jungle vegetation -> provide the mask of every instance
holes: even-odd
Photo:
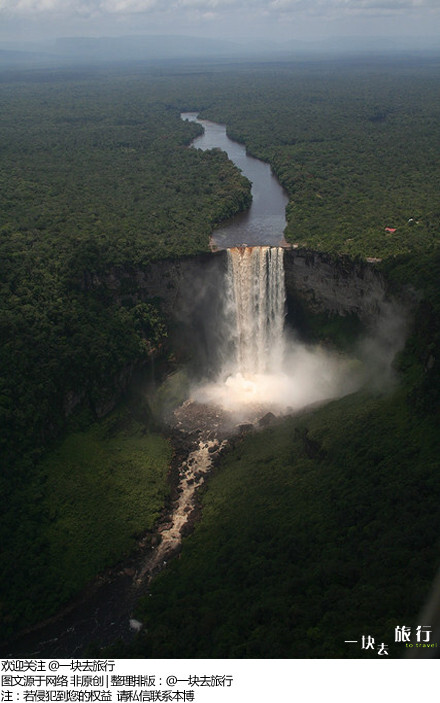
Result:
[[[226,123],[230,137],[244,143],[251,154],[269,162],[289,196],[286,237],[289,241],[309,248],[374,258],[385,258],[398,254],[424,250],[438,244],[440,216],[437,184],[440,174],[435,153],[440,140],[440,88],[438,62],[426,64],[423,71],[410,64],[378,68],[331,66],[313,71],[268,71],[264,77],[259,74],[245,83],[235,76],[235,93],[233,102],[225,95],[216,95],[203,112],[204,116]]]
[[[54,464],[38,463],[45,450],[67,429],[72,409],[89,408],[91,423],[112,407],[122,394],[131,373],[157,355],[168,358],[167,325],[156,301],[126,300],[122,306],[108,290],[86,290],[85,277],[98,277],[124,265],[140,266],[156,259],[209,251],[209,235],[214,225],[249,204],[250,185],[220,151],[204,153],[186,148],[200,128],[182,121],[177,110],[158,101],[148,82],[102,79],[69,81],[64,75],[1,84],[2,125],[0,178],[2,191],[0,238],[2,273],[0,283],[0,388],[2,528],[5,562],[1,577],[1,613],[6,632],[25,617],[27,623],[49,613],[107,562],[107,557],[75,570],[74,589],[52,588],[53,567],[59,569],[58,549],[43,534],[48,512],[58,514],[64,499],[59,492],[60,507],[48,507],[43,486]],[[39,599],[24,587],[31,573]],[[71,541],[82,552],[78,538]],[[79,507],[79,492],[72,505]]]
[[[438,457],[440,442],[435,419],[413,415],[405,397],[386,398],[356,393],[303,417],[285,421],[281,425],[241,439],[222,462],[203,497],[201,521],[184,545],[181,556],[152,585],[151,594],[138,609],[138,616],[146,627],[131,655],[178,659],[184,641],[185,657],[246,658],[377,657],[378,644],[385,642],[388,656],[405,656],[401,644],[394,644],[396,625],[417,626],[420,608],[428,596],[439,559],[439,516],[440,480]],[[375,651],[361,652],[361,635],[375,637]],[[345,640],[358,640],[358,644],[345,644]]]
[[[110,289],[85,287],[84,279],[156,260],[209,251],[209,236],[216,224],[249,204],[249,185],[220,151],[200,152],[186,148],[199,127],[179,120],[180,111],[191,110],[227,124],[230,136],[244,142],[251,153],[270,162],[289,195],[287,238],[292,242],[327,251],[382,259],[381,268],[396,290],[409,285],[419,292],[414,327],[396,363],[402,383],[393,397],[357,395],[238,443],[218,468],[203,499],[203,519],[193,535],[186,539],[180,560],[154,584],[153,597],[139,609],[152,634],[137,644],[136,656],[178,656],[183,636],[189,656],[352,656],[338,640],[370,633],[387,641],[392,625],[415,620],[438,564],[438,423],[440,337],[439,232],[440,62],[434,59],[377,65],[332,63],[247,65],[206,65],[64,71],[5,71],[0,74],[1,279],[0,290],[1,543],[4,548],[0,580],[3,635],[50,615],[90,579],[132,547],[135,536],[152,525],[167,492],[166,472],[171,448],[157,433],[148,406],[122,405],[113,417],[106,410],[124,395],[126,376],[156,356],[168,367],[173,354],[159,300],[119,302]],[[113,520],[96,520],[93,544],[84,541],[84,528],[99,512],[103,494],[114,507]],[[146,513],[134,495],[141,478],[145,485]],[[109,458],[115,445],[121,450],[115,467]],[[69,541],[68,557],[60,561],[64,543]]]

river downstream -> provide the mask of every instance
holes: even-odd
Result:
[[[20,634],[16,640],[2,646],[0,652],[3,657],[54,657],[59,658],[84,657],[90,650],[111,645],[117,641],[128,644],[144,626],[135,617],[136,605],[140,597],[145,596],[152,578],[166,567],[168,561],[178,553],[183,535],[189,531],[197,513],[197,489],[203,484],[205,475],[211,470],[213,463],[226,444],[225,440],[217,440],[209,430],[189,428],[186,432],[179,431],[172,433],[174,457],[169,478],[172,484],[170,500],[152,534],[148,534],[139,540],[136,552],[123,562],[99,576],[75,601],[47,621]]]

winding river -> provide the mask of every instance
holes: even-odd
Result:
[[[136,554],[130,559],[98,577],[78,599],[45,623],[20,634],[15,641],[5,645],[4,656],[73,657],[84,656],[90,641],[110,646],[117,638],[128,643],[142,625],[132,618],[139,597],[148,592],[149,583],[158,571],[166,567],[167,560],[179,550],[182,534],[186,530],[196,511],[196,494],[217,455],[221,453],[226,441],[218,429],[222,419],[216,410],[186,402],[176,413],[176,428],[173,435],[184,433],[180,441],[185,444],[180,463],[174,467],[175,484],[172,503],[157,526],[153,540],[146,543],[141,539]],[[218,249],[248,246],[281,246],[286,223],[285,212],[288,198],[268,165],[246,154],[244,146],[228,138],[225,126],[205,120],[199,120],[196,113],[182,113],[182,119],[199,122],[204,128],[204,133],[192,141],[192,147],[205,150],[216,148],[224,150],[232,161],[252,183],[252,203],[249,210],[234,217],[213,233],[212,242]]]
[[[212,239],[215,246],[221,249],[244,245],[251,246],[267,245],[272,246],[280,246],[283,242],[283,233],[286,226],[285,211],[289,199],[277,179],[273,174],[269,165],[247,154],[244,146],[230,139],[226,133],[226,126],[206,120],[198,119],[198,113],[186,112],[181,114],[182,119],[198,123],[203,127],[204,133],[193,140],[191,147],[206,150],[218,148],[226,152],[229,158],[252,183],[252,204],[248,210],[235,216],[214,231]]]

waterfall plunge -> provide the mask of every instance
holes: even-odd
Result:
[[[348,361],[319,347],[310,348],[292,338],[287,339],[284,328],[285,298],[283,248],[263,246],[259,247],[237,247],[228,249],[228,265],[225,288],[225,320],[222,332],[227,350],[225,361],[216,381],[199,386],[193,390],[192,400],[230,412],[236,420],[254,421],[269,411],[280,414],[297,410],[307,405],[339,396],[354,389],[358,384],[350,370]]]
[[[227,294],[229,315],[232,319],[231,330],[232,341],[235,352],[237,372],[244,376],[279,371],[282,367],[284,351],[284,319],[285,295],[283,257],[283,249],[274,247],[228,248]]]

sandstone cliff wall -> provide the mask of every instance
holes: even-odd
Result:
[[[192,323],[191,316],[195,314],[197,323],[201,314],[215,314],[221,302],[221,293],[226,266],[226,251],[220,251],[215,253],[155,262],[143,267],[116,267],[104,275],[85,274],[83,284],[86,289],[103,287],[113,296],[122,302],[126,297],[137,300],[160,299],[163,312],[172,318]],[[363,320],[372,318],[379,313],[381,303],[387,295],[386,282],[373,264],[333,255],[301,249],[286,249],[284,253],[286,292],[288,299],[299,300],[313,313],[326,312],[339,315],[356,314]]]
[[[363,321],[368,322],[379,314],[387,292],[386,282],[373,265],[360,261],[354,261],[346,257],[338,257],[327,254],[300,249],[296,250],[286,249],[284,259],[287,301],[292,305],[299,301],[312,313],[326,312],[331,314],[342,315],[355,314]]]
[[[106,295],[122,304],[125,300],[138,301],[157,300],[169,324],[170,344],[178,361],[191,362],[193,371],[205,374],[220,367],[221,356],[225,351],[225,341],[222,337],[223,296],[227,257],[226,250],[210,254],[158,261],[142,267],[126,266],[115,267],[104,274],[85,273],[81,284],[85,290],[103,289]],[[301,332],[301,321],[311,314],[325,313],[342,316],[355,315],[369,328],[380,327],[393,333],[396,303],[389,300],[386,282],[373,264],[306,250],[285,248],[284,261],[288,316],[289,322]],[[117,398],[129,383],[131,374],[124,371],[122,383],[115,379],[116,391],[104,393],[98,414],[105,414],[115,403]],[[82,399],[79,395],[74,401],[66,398],[66,406],[76,405]],[[387,332],[383,346],[391,348],[393,344]]]

